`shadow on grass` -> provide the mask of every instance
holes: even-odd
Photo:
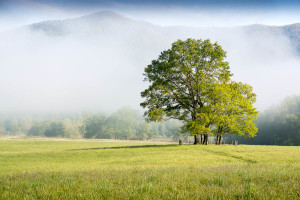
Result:
[[[228,153],[218,151],[214,151],[209,149],[204,149],[202,150],[206,151],[210,153],[213,153],[217,155],[229,157],[237,159],[241,161],[243,161],[249,163],[254,164],[258,163],[258,161],[246,158],[240,156],[232,155]]]
[[[166,147],[170,147],[179,146],[176,144],[169,144],[167,145],[143,145],[129,146],[125,146],[109,147],[104,147],[88,148],[75,149],[65,150],[68,151],[73,151],[90,150],[95,150],[112,149],[130,149],[147,148],[157,148]]]

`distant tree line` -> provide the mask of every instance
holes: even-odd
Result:
[[[286,98],[280,105],[272,107],[265,111],[260,113],[260,114],[255,122],[258,127],[258,132],[256,137],[252,138],[246,138],[240,137],[233,135],[229,135],[226,140],[239,140],[240,143],[246,144],[269,145],[291,145],[300,146],[300,95],[294,95]]]
[[[0,118],[0,135],[13,136],[23,135],[24,136],[49,137],[83,138],[115,139],[136,140],[145,140],[155,138],[171,138],[178,139],[180,136],[180,123],[176,120],[159,123],[147,123],[141,115],[139,111],[126,107],[125,107],[109,115],[102,113],[90,113],[86,112],[79,116],[77,114],[65,116],[35,117],[32,116],[28,117],[19,117],[13,116]]]
[[[0,136],[16,136],[20,135],[25,136],[50,137],[81,138],[96,138],[119,139],[128,139],[145,140],[159,137],[163,138],[167,137],[176,139],[187,136],[185,134],[181,134],[180,123],[174,120],[158,123],[153,122],[147,123],[138,111],[125,107],[109,115],[101,113],[96,114],[92,113],[51,115],[41,116],[37,116],[33,114],[25,116],[12,115],[10,116],[0,116]],[[241,144],[274,145],[300,145],[300,95],[296,96],[287,97],[280,105],[274,106],[267,110],[260,113],[255,121],[258,128],[258,132],[254,138],[246,138],[230,134],[223,137],[226,143],[237,140]]]

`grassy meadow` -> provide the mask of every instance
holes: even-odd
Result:
[[[270,146],[222,145],[218,146],[214,145],[203,146],[140,142],[70,141],[41,141],[25,139],[13,139],[9,140],[0,140],[0,199],[300,199],[300,147]]]

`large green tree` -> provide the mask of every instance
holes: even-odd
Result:
[[[232,121],[237,120],[236,125],[230,121],[230,131],[238,131],[242,133],[245,126],[243,126],[243,120],[247,113],[237,109],[242,105],[245,98],[238,98],[239,103],[235,103],[229,106],[231,98],[236,92],[240,92],[239,97],[245,97],[240,88],[234,90],[232,86],[234,85],[230,78],[232,75],[230,72],[229,63],[225,61],[226,53],[219,44],[210,42],[210,40],[200,40],[188,39],[184,41],[180,40],[173,43],[171,49],[162,52],[157,60],[153,60],[152,63],[145,68],[145,81],[151,82],[149,87],[140,94],[146,99],[141,104],[142,108],[147,108],[145,115],[149,121],[160,121],[170,119],[177,119],[183,121],[184,127],[184,131],[187,131],[194,135],[195,140],[194,144],[200,144],[199,135],[201,136],[201,143],[207,144],[209,134],[213,134],[213,130],[216,130],[218,126],[221,126],[220,119],[222,116],[226,122],[225,114]],[[232,117],[230,113],[235,113],[235,118]]]

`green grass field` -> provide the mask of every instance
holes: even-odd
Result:
[[[236,146],[223,145],[219,146],[214,145],[202,146],[134,142],[100,142],[78,141],[34,141],[26,140],[0,140],[0,199],[300,199],[300,147],[268,146],[246,146],[242,145]]]

